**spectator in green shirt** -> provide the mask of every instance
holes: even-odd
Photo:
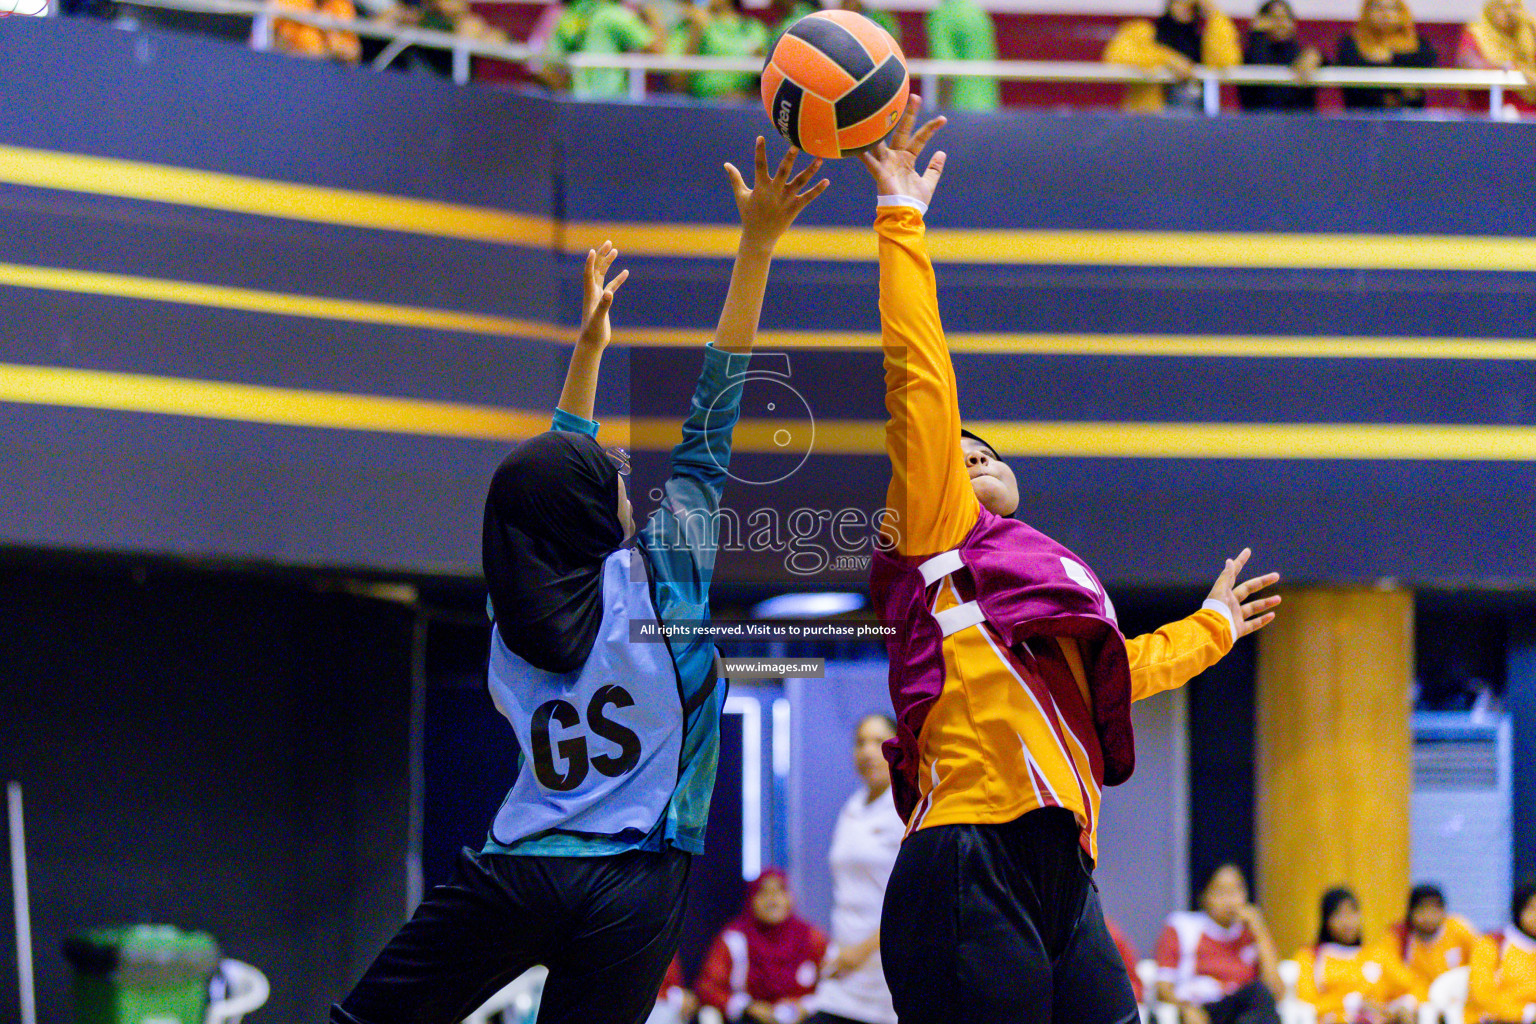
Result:
[[[738,0],[710,0],[707,7],[691,4],[685,7],[683,21],[672,34],[669,49],[672,53],[712,57],[760,57],[765,55],[769,39],[769,31],[763,22],[742,12]],[[756,72],[702,71],[681,77],[684,90],[694,97],[710,99],[745,99],[756,94],[758,77]]]
[[[643,14],[615,0],[572,0],[550,36],[545,55],[546,65],[541,77],[551,88],[563,88],[568,82],[575,95],[585,98],[622,98],[628,95],[628,73],[625,69],[585,68],[569,73],[564,66],[565,57],[575,54],[617,54],[639,52],[658,53],[666,37],[655,9],[647,5]]]
[[[997,60],[997,53],[994,29],[990,15],[973,0],[943,0],[927,15],[928,57],[937,60]],[[991,111],[999,108],[999,88],[996,78],[967,77],[941,80],[939,106],[955,110]]]

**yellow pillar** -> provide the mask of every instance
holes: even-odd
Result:
[[[1410,686],[1413,670],[1413,597],[1401,589],[1288,589],[1276,620],[1259,635],[1257,686],[1257,774],[1256,857],[1260,900],[1283,959],[1316,939],[1319,898],[1328,887],[1350,885],[1361,897],[1367,941],[1381,936],[1386,925],[1401,916],[1410,878],[1409,821],[1411,782]]]

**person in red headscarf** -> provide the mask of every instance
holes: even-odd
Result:
[[[749,885],[745,909],[717,937],[700,971],[696,987],[701,1002],[721,1010],[727,1021],[748,1024],[795,1024],[808,1014],[801,1001],[815,991],[828,943],[824,934],[794,913],[794,902],[784,872],[770,867]]]

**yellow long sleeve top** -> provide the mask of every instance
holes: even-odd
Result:
[[[1155,24],[1149,19],[1132,19],[1122,24],[1106,46],[1103,58],[1106,63],[1131,65],[1151,70],[1165,66],[1175,51],[1157,42]],[[1237,28],[1230,18],[1218,10],[1207,18],[1201,39],[1201,64],[1215,68],[1233,67],[1242,64],[1242,48]],[[1127,85],[1123,108],[1129,112],[1158,112],[1164,108],[1163,85],[1156,83]]]
[[[921,727],[918,808],[908,828],[961,823],[1006,823],[1035,808],[1058,806],[1072,811],[1082,828],[1087,849],[1094,858],[1101,792],[1090,763],[1099,750],[1085,668],[1075,641],[1059,641],[1077,686],[1075,694],[1024,684],[1015,652],[1005,648],[985,622],[946,636],[942,647],[947,681]],[[879,237],[880,295],[888,419],[885,442],[892,467],[884,534],[899,555],[932,555],[957,548],[977,522],[980,509],[960,447],[960,418],[955,378],[939,315],[935,274],[925,250],[923,216],[913,207],[881,206],[875,225]],[[1180,686],[1221,658],[1233,645],[1232,625],[1222,613],[1205,609],[1151,633],[1127,640],[1133,701]],[[940,582],[933,609],[936,613],[966,601],[952,575]]]
[[[1317,1009],[1319,1018],[1331,1014],[1353,1018],[1362,1002],[1381,1006],[1412,993],[1413,983],[1401,962],[1386,944],[1347,947],[1330,943],[1299,950],[1294,957],[1300,969],[1296,996]]]
[[[1448,914],[1436,935],[1426,939],[1413,933],[1406,922],[1399,922],[1390,927],[1395,940],[1392,948],[1404,965],[1412,982],[1412,994],[1420,1001],[1427,999],[1429,987],[1436,979],[1449,970],[1470,964],[1472,951],[1480,936],[1473,926],[1462,917]]]
[[[1498,935],[1479,937],[1472,950],[1466,1024],[1536,1022],[1536,941],[1511,924]]]

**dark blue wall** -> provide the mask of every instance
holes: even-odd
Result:
[[[1049,354],[962,352],[955,357],[965,416],[1028,428],[1063,421],[1131,435],[1157,424],[1286,424],[1486,425],[1507,429],[1514,459],[1469,447],[1437,461],[1243,457],[1243,449],[1154,458],[1035,457],[1011,451],[1024,486],[1023,516],[1072,545],[1116,583],[1179,584],[1207,576],[1245,542],[1296,581],[1531,582],[1536,520],[1525,513],[1536,479],[1536,363],[1517,354],[1484,359],[1461,339],[1532,339],[1536,212],[1522,192],[1536,156],[1536,124],[1257,117],[1190,119],[1013,111],[994,117],[956,117],[945,142],[951,165],[929,221],[934,229],[1048,230],[1222,232],[1278,247],[1277,233],[1358,233],[1390,244],[1364,269],[1326,252],[1305,268],[1180,265],[1153,242],[1126,267],[1052,264],[1049,256],[940,266],[941,302],[950,332],[1119,336],[1196,335],[1193,354],[1093,354],[1090,344],[1057,343]],[[1,145],[51,153],[78,153],[528,214],[534,227],[500,242],[215,209],[199,187],[163,203],[17,184],[0,162],[0,264],[120,274],[513,318],[523,325],[476,332],[131,299],[92,285],[70,292],[0,284],[0,387],[10,367],[56,367],[485,405],[543,414],[556,398],[567,349],[557,341],[577,313],[576,260],[563,240],[604,222],[639,251],[615,315],[620,333],[711,329],[724,293],[729,263],[691,251],[677,229],[735,220],[719,163],[746,161],[759,112],[679,103],[587,105],[288,60],[213,41],[120,32],[97,25],[8,19],[0,23]],[[17,496],[0,510],[0,542],[473,574],[477,567],[477,505],[506,440],[331,429],[81,408],[57,397],[48,404],[0,404],[1,465]],[[779,259],[769,293],[764,329],[866,333],[878,330],[874,265],[821,245],[818,258]],[[871,508],[881,501],[888,468],[876,444],[814,456],[784,484],[732,491],[737,510]],[[883,418],[878,358],[872,351],[794,350],[792,379],[816,417],[877,427]],[[682,416],[698,354],[666,345],[611,352],[600,414]],[[1199,338],[1420,337],[1430,346],[1411,358],[1199,353]],[[1423,235],[1496,236],[1516,242],[1502,269],[1390,269],[1391,252]],[[828,167],[835,186],[804,216],[805,225],[861,229],[871,218],[870,186],[855,163]],[[783,554],[732,552],[720,562],[726,579],[783,580]],[[651,438],[638,481],[654,480],[666,440]],[[743,476],[772,464],[773,455],[739,455]],[[1431,244],[1430,267],[1457,250],[1454,240]]]

